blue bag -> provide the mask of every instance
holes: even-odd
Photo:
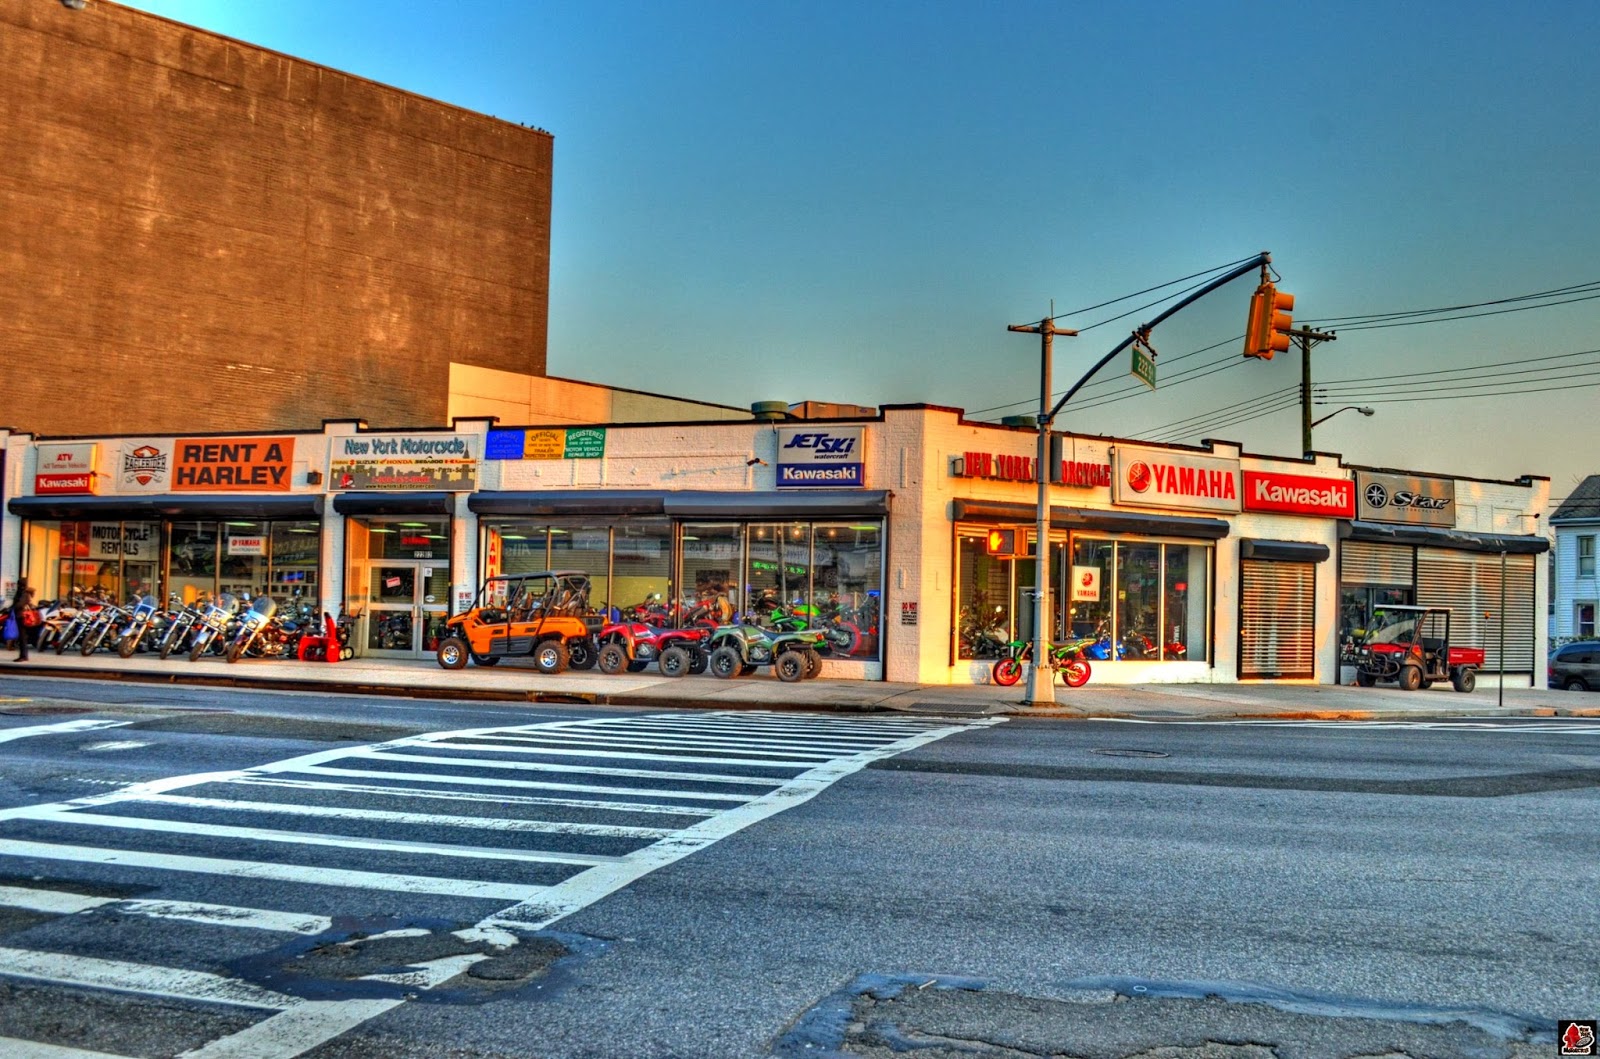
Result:
[[[0,640],[7,641],[12,641],[19,638],[20,634],[17,617],[15,611],[11,610],[8,614]]]

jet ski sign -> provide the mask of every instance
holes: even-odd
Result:
[[[862,487],[864,483],[864,457],[865,433],[862,427],[812,426],[778,428],[777,483],[778,488],[820,488]]]

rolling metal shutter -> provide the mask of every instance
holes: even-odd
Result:
[[[1241,569],[1240,678],[1310,678],[1314,676],[1315,628],[1314,607],[1315,563],[1242,560]]]
[[[1413,585],[1413,547],[1406,546],[1347,540],[1341,542],[1339,579],[1342,584],[1363,584],[1409,586]]]
[[[1500,671],[1501,609],[1501,556],[1452,550],[1419,548],[1417,552],[1417,602],[1421,605],[1452,607],[1451,640],[1459,646],[1481,647],[1486,651],[1485,672]],[[1506,556],[1505,672],[1530,673],[1533,669],[1535,591],[1535,557],[1531,555],[1510,555]]]

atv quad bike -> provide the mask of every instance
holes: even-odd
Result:
[[[497,575],[484,580],[471,609],[446,621],[446,634],[436,650],[440,666],[457,671],[470,661],[489,667],[506,657],[531,656],[539,672],[556,675],[569,667],[586,670],[596,664],[596,635],[603,623],[600,617],[589,612],[588,597],[591,585],[586,574],[575,571],[548,571],[536,573]]]
[[[654,659],[663,676],[678,677],[690,673],[702,673],[707,667],[707,658],[702,646],[710,630],[703,627],[669,629],[638,622],[621,622],[606,625],[598,634],[598,665],[601,671],[608,674],[643,671]]]
[[[1451,645],[1451,612],[1450,608],[1390,605],[1378,608],[1355,652],[1357,684],[1368,688],[1381,681],[1394,681],[1401,689],[1409,691],[1429,688],[1434,682],[1449,679],[1457,692],[1468,693],[1475,689],[1476,671],[1484,665],[1483,649]]]
[[[753,625],[738,624],[720,626],[712,632],[706,648],[709,654],[708,668],[714,676],[727,679],[752,673],[760,666],[772,665],[781,681],[794,682],[817,676],[821,669],[821,651],[826,643],[822,630],[781,631],[766,629]]]

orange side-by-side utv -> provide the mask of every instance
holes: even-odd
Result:
[[[447,619],[446,632],[436,651],[440,666],[457,671],[470,661],[488,667],[509,656],[531,656],[539,672],[557,674],[569,667],[586,670],[596,664],[596,635],[603,622],[602,616],[589,613],[589,576],[578,571],[547,571],[536,573],[496,575],[484,581],[470,610]]]

